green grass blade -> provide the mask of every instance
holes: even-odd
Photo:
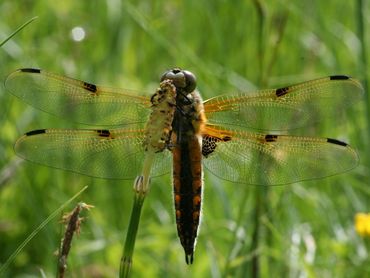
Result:
[[[19,32],[32,22],[38,18],[37,16],[36,16],[32,18],[23,24],[19,27],[11,34],[4,40],[1,42],[0,43],[0,47],[1,47],[9,40]]]
[[[128,231],[126,237],[123,254],[120,265],[120,277],[129,277],[132,265],[132,260],[136,239],[136,237],[140,220],[141,212],[142,207],[146,196],[135,192],[134,202],[133,204]]]

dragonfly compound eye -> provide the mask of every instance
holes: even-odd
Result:
[[[185,76],[186,85],[185,90],[189,93],[193,92],[195,90],[196,86],[196,78],[194,74],[192,72],[184,70],[185,71],[182,71]]]
[[[179,69],[180,68],[175,68],[164,73],[161,78],[161,82],[167,79],[172,81],[175,86],[184,90],[188,93],[192,92],[195,89],[196,85],[196,79],[194,75],[191,72]]]

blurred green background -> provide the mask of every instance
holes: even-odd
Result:
[[[165,70],[177,66],[190,70],[197,75],[199,89],[205,99],[219,94],[281,86],[334,74],[346,74],[356,77],[366,84],[370,74],[366,58],[369,54],[370,36],[366,29],[370,25],[370,3],[358,1],[281,0],[257,1],[196,0],[180,1],[118,1],[50,1],[2,0],[0,4],[0,42],[19,26],[35,15],[39,18],[0,48],[0,79],[4,80],[7,74],[20,67],[35,67],[102,85],[133,89],[152,94],[158,85],[158,79]],[[365,94],[364,100],[347,113],[346,122],[327,119],[315,131],[302,129],[303,134],[336,138],[349,143],[359,151],[361,164],[351,172],[325,179],[266,189],[262,188],[225,182],[206,172],[203,217],[193,265],[187,266],[176,232],[170,175],[153,179],[151,191],[144,205],[134,256],[133,277],[248,277],[253,275],[263,277],[364,277],[370,273],[369,238],[361,238],[354,230],[354,215],[358,212],[370,212],[369,161],[369,103]],[[33,129],[78,126],[34,109],[7,93],[1,84],[0,91],[0,251],[0,263],[4,262],[25,238],[52,212],[86,184],[90,188],[78,199],[95,206],[86,216],[80,235],[74,242],[68,263],[69,277],[117,277],[122,248],[133,198],[132,181],[112,181],[97,179],[21,161],[13,153],[13,143],[22,134]],[[6,277],[39,277],[43,271],[49,277],[55,275],[56,259],[54,252],[58,249],[63,228],[60,219],[54,219],[26,246],[7,270]],[[75,41],[71,34],[75,27],[82,27],[86,35],[82,41]],[[258,196],[264,199],[256,211],[256,200]],[[255,262],[259,265],[259,273],[252,267]],[[258,229],[258,241],[253,236]],[[366,28],[361,36],[361,26]]]

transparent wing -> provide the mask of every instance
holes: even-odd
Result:
[[[338,140],[326,138],[304,137],[264,134],[258,133],[236,132],[225,130],[219,130],[213,127],[207,129],[203,139],[203,155],[205,155],[203,162],[206,168],[215,175],[223,179],[234,182],[258,185],[277,185],[293,183],[299,181],[322,178],[334,175],[348,171],[357,166],[358,162],[358,154],[348,145]]]
[[[93,84],[58,75],[37,69],[28,69],[26,68],[15,71],[8,76],[5,82],[6,88],[13,94],[32,106],[49,113],[66,118],[74,122],[96,125],[121,125],[146,121],[149,114],[150,99],[141,96],[137,96],[126,90],[100,87]]]
[[[204,102],[204,107],[209,123],[224,126],[231,125],[262,130],[286,130],[306,126],[310,123],[317,122],[324,117],[339,115],[343,110],[354,102],[360,99],[364,90],[360,83],[356,80],[346,76],[331,76],[324,78],[318,79],[290,86],[277,89],[263,90],[248,94],[241,94],[233,96],[219,96],[208,100]]]
[[[90,176],[111,179],[133,179],[141,173],[145,154],[143,146],[144,130],[115,129],[111,130],[73,129],[44,129],[29,132],[19,138],[15,145],[15,151],[20,157],[33,162],[52,167],[71,171]],[[152,167],[151,176],[157,176],[162,175],[170,171],[171,159],[171,153],[166,150],[162,152],[157,153]]]

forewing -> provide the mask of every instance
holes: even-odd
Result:
[[[37,69],[29,69],[25,68],[16,71],[10,74],[5,81],[6,88],[13,94],[34,107],[44,111],[64,118],[75,122],[87,124],[104,126],[115,125],[122,125],[141,122],[145,122],[149,114],[150,101],[147,97],[138,96],[127,90],[101,87],[93,84],[58,75]]]
[[[19,138],[15,145],[15,151],[20,157],[33,162],[52,167],[71,171],[90,176],[109,179],[133,179],[141,173],[145,154],[143,144],[144,134],[143,130],[116,129],[112,130],[74,129],[46,129],[32,131]],[[171,153],[166,150],[156,154],[151,173],[151,177],[162,175],[170,171]]]
[[[345,143],[334,139],[263,134],[259,133],[235,132],[223,130],[209,129],[203,137],[203,144],[204,164],[207,169],[215,175],[223,179],[239,183],[243,183],[257,185],[276,185],[287,184],[305,180],[318,179],[334,175],[348,171],[357,166],[358,162],[358,156],[354,149]]]
[[[354,102],[360,99],[363,94],[364,89],[358,81],[352,78],[345,76],[331,76],[277,89],[265,90],[258,91],[250,94],[241,94],[233,96],[219,96],[205,101],[204,107],[209,123],[223,126],[232,125],[241,128],[251,128],[261,130],[287,130],[302,127],[318,121],[325,117],[329,117],[340,115],[346,107],[350,106]]]

